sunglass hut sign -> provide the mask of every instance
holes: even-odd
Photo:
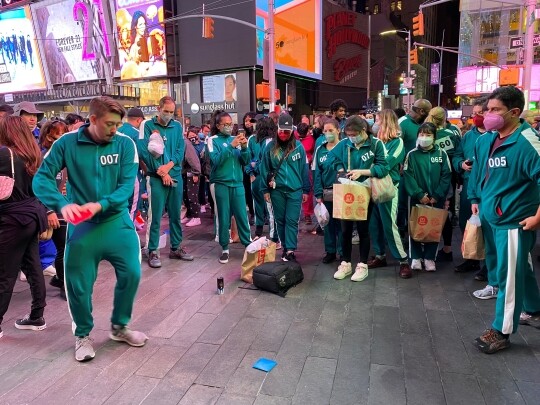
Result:
[[[331,62],[338,53],[344,56],[336,58],[332,66],[334,81],[344,84],[356,76],[361,65],[362,61],[362,56],[357,50],[356,45],[364,49],[368,49],[370,40],[367,35],[355,28],[357,21],[358,15],[352,12],[342,11],[328,15],[325,19],[325,30],[326,52],[328,60]],[[350,45],[354,45],[352,53]],[[340,51],[348,45],[346,50]]]

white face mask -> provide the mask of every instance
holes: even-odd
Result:
[[[428,148],[432,145],[434,141],[433,137],[421,135],[421,136],[418,137],[418,145],[422,148]]]
[[[162,121],[163,121],[165,125],[169,125],[167,124],[173,119],[174,115],[175,114],[169,113],[162,112],[164,113],[160,113],[160,117]]]

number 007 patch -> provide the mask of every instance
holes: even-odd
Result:
[[[118,164],[119,156],[119,154],[111,154],[107,155],[104,155],[100,156],[100,162],[102,166],[110,165],[114,165]]]

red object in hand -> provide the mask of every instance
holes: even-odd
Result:
[[[77,225],[87,220],[92,217],[92,212],[89,210],[84,210],[86,211],[82,211],[80,216],[75,216],[73,220],[69,222],[74,225]]]

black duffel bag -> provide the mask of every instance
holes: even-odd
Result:
[[[257,288],[277,294],[284,297],[289,289],[295,286],[303,281],[304,277],[301,266],[297,263],[292,261],[285,262],[281,261],[279,262],[270,262],[264,263],[256,267],[253,272],[253,283]]]

